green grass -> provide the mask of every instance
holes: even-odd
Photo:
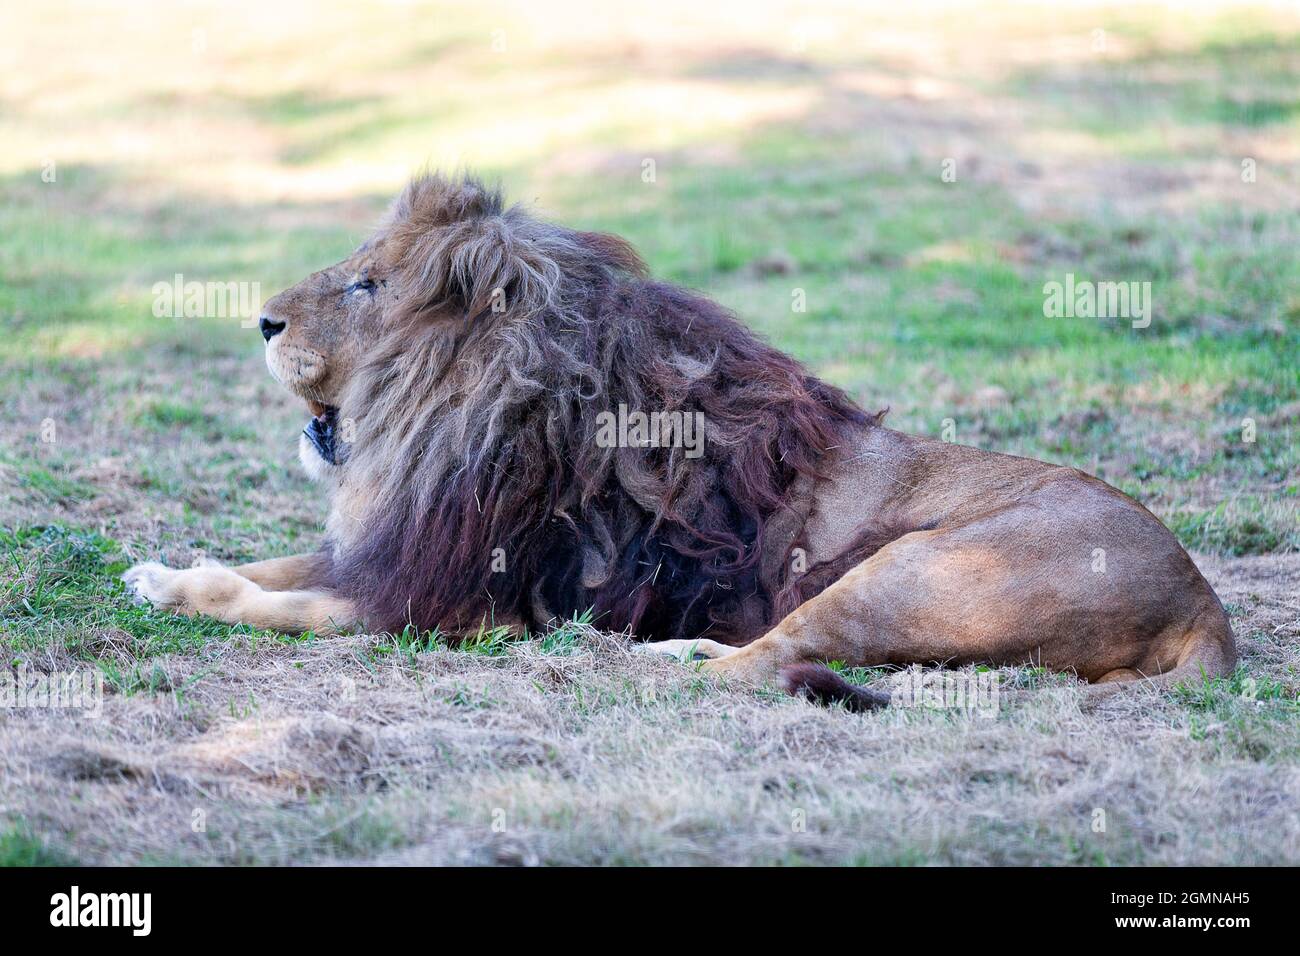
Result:
[[[53,644],[82,660],[100,663],[109,683],[122,692],[159,690],[156,676],[151,677],[149,659],[167,654],[196,652],[213,644],[232,641],[284,640],[282,636],[241,625],[227,625],[205,618],[183,618],[134,603],[119,578],[129,563],[113,541],[93,532],[80,532],[55,525],[0,529],[0,553],[6,570],[0,588],[0,625],[6,636],[5,645],[14,663]],[[119,662],[103,657],[104,646],[96,637],[106,630],[128,638],[134,663],[124,670]]]
[[[179,693],[155,659],[170,654],[199,652],[226,644],[255,649],[262,642],[311,645],[316,634],[285,635],[241,625],[228,625],[205,618],[184,618],[133,602],[119,578],[129,565],[117,543],[98,534],[54,525],[0,529],[0,558],[5,563],[0,585],[0,626],[7,636],[5,647],[13,665],[53,645],[79,659],[98,664],[110,689],[122,694]],[[591,615],[588,611],[534,636],[485,621],[478,630],[455,644],[455,651],[473,656],[501,657],[520,644],[529,643],[541,654],[564,656],[575,651],[585,630],[591,627]],[[446,638],[436,629],[424,632],[409,626],[396,634],[381,634],[362,652],[370,661],[394,654],[413,661],[421,654],[450,649]],[[98,635],[107,631],[130,639],[130,660],[105,657]]]
[[[59,473],[61,466],[45,467],[35,463],[23,462],[15,466],[19,485],[49,505],[69,504],[87,500],[96,494],[96,489],[88,483],[67,477]]]
[[[51,846],[49,841],[35,835],[26,825],[14,824],[0,830],[0,867],[63,867],[77,865],[76,859],[62,851]]]

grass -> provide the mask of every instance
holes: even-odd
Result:
[[[41,649],[54,644],[86,661],[101,661],[103,649],[93,642],[96,632],[111,631],[130,642],[131,656],[140,660],[179,652],[199,650],[215,642],[228,642],[235,638],[280,640],[282,636],[241,625],[230,626],[206,619],[187,620],[133,603],[120,581],[120,574],[130,565],[113,542],[97,534],[73,532],[57,525],[0,532],[0,549],[5,555],[6,575],[0,595],[0,621],[6,625],[9,650],[19,653]]]
[[[102,718],[26,709],[0,725],[0,863],[79,862],[816,863],[1295,863],[1300,857],[1295,811],[1300,569],[1300,296],[1294,220],[1300,20],[1276,5],[1226,5],[1186,17],[1144,7],[1070,5],[1043,19],[1012,3],[981,11],[836,8],[814,19],[796,5],[668,9],[652,22],[504,5],[321,4],[308,23],[272,6],[242,5],[235,21],[217,4],[159,5],[126,28],[98,6],[68,2],[0,13],[0,28],[28,39],[0,83],[0,405],[0,639],[12,665],[36,674],[93,668],[106,686]],[[157,613],[130,603],[117,578],[133,561],[252,560],[317,547],[325,506],[293,461],[304,411],[269,378],[247,317],[155,318],[153,285],[173,280],[259,283],[264,298],[350,252],[408,174],[423,164],[472,167],[554,218],[631,238],[659,276],[704,290],[870,408],[889,406],[894,427],[1085,468],[1144,502],[1191,548],[1230,608],[1244,660],[1231,678],[1087,710],[1070,680],[1022,667],[999,675],[1026,694],[991,720],[915,707],[862,717],[714,684],[687,667],[635,657],[586,616],[525,636],[493,624],[454,650],[437,631],[346,638],[290,637]],[[1045,317],[1043,285],[1065,277],[1152,283],[1153,323]],[[856,668],[848,678],[895,688],[908,675]],[[1103,836],[1090,827],[1098,807],[1111,823]]]
[[[46,841],[34,836],[29,829],[19,824],[15,824],[0,832],[0,867],[47,867],[76,865],[76,860],[60,850],[51,847]]]

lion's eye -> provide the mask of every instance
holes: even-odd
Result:
[[[352,294],[363,291],[368,292],[373,292],[376,286],[375,281],[368,279],[363,279],[352,283],[345,288],[344,293],[346,295]]]

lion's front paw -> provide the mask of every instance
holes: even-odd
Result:
[[[688,663],[724,657],[734,652],[738,649],[707,639],[674,639],[655,642],[649,642],[634,646],[639,653],[664,656]]]
[[[135,566],[126,571],[122,578],[135,603],[141,604],[148,603],[160,608],[177,608],[181,603],[180,572],[169,568],[157,562],[146,562]]]
[[[692,642],[678,639],[649,642],[634,645],[633,648],[636,652],[649,655],[662,656],[683,661],[690,660],[693,656]]]

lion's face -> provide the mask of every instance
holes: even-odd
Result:
[[[299,456],[310,477],[320,479],[339,463],[335,436],[341,425],[337,411],[341,397],[358,364],[364,359],[366,348],[379,334],[385,309],[397,296],[391,263],[384,258],[385,243],[377,239],[366,244],[348,259],[314,274],[265,303],[259,326],[266,342],[266,362],[273,376],[293,393],[305,399],[312,416],[300,438]]]
[[[387,268],[376,243],[368,243],[346,260],[318,272],[266,302],[259,325],[266,343],[266,361],[273,376],[291,391],[312,403],[335,406],[368,341],[372,341],[379,329],[386,300],[394,296]]]

